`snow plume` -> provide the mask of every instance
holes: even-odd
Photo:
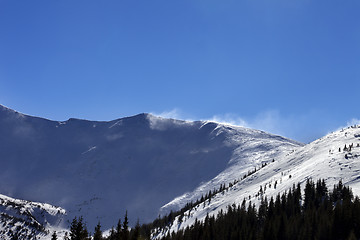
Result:
[[[182,119],[181,115],[181,111],[179,109],[175,108],[169,111],[164,111],[160,113],[150,113],[156,116],[162,117],[163,118],[178,119]]]
[[[169,121],[173,121],[176,123],[184,123],[184,121],[193,121],[187,116],[192,116],[191,118],[200,119],[203,121],[208,121],[228,125],[237,126],[261,130],[267,132],[283,136],[303,142],[310,142],[327,133],[327,130],[325,125],[318,126],[317,131],[306,129],[306,123],[311,123],[316,116],[317,113],[312,111],[296,115],[283,115],[279,110],[273,109],[262,111],[252,116],[247,116],[245,117],[234,113],[216,114],[209,118],[195,117],[186,113],[177,108],[172,109],[172,110],[159,113],[150,113],[156,116],[153,116],[149,119],[152,129],[163,130],[167,129],[163,118]],[[358,121],[360,124],[360,120],[352,119],[351,123]],[[181,119],[182,121],[169,120],[171,119]]]
[[[360,125],[360,119],[354,118],[351,119],[351,120],[347,122],[347,126],[349,126]]]
[[[360,125],[360,119],[354,118],[351,119],[345,123],[347,124],[339,127],[338,127],[333,131],[328,132],[328,134],[332,132],[338,131],[342,129],[347,128],[351,126],[358,125]]]
[[[251,126],[254,128],[281,135],[284,135],[287,131],[292,121],[291,121],[280,115],[279,111],[275,110],[271,110],[260,113],[256,116]]]
[[[148,121],[149,119],[150,128],[154,130],[158,130],[163,131],[167,129],[168,129],[168,127],[176,125],[180,126],[186,124],[192,124],[194,123],[190,120],[183,120],[185,119],[180,116],[180,112],[178,109],[174,109],[170,111],[166,111],[158,114],[156,113],[152,113],[148,115],[147,116]]]
[[[286,131],[283,131],[283,127],[288,126],[290,122],[286,119],[281,116],[278,110],[269,110],[259,113],[255,117],[246,119],[236,114],[232,113],[220,114],[212,116],[210,119],[203,119],[203,121],[209,121],[227,125],[239,126],[248,128],[252,128],[261,130],[277,134],[282,134]],[[177,108],[172,109],[172,110],[159,113],[150,113],[155,116],[150,116],[149,119],[152,128],[159,130],[164,130],[164,119],[174,119],[186,121],[194,121],[191,119],[186,117],[187,114]]]
[[[152,115],[147,115],[147,120],[148,118],[150,128],[153,130],[166,130],[166,126],[160,117],[159,117]]]
[[[230,113],[223,115],[216,115],[209,119],[208,121],[224,124],[228,125],[232,125],[246,127],[250,127],[248,123],[243,119],[239,117],[234,114],[228,114]]]
[[[209,121],[230,125],[232,125],[250,128],[257,129],[276,134],[283,135],[286,130],[290,124],[290,120],[285,118],[280,115],[279,111],[275,110],[270,110],[268,111],[262,112],[258,114],[253,118],[245,119],[234,114],[230,114],[230,113],[222,115],[216,115],[209,119]]]
[[[275,134],[282,135],[289,132],[289,130],[292,130],[291,125],[295,119],[289,119],[281,116],[278,110],[268,110],[259,113],[254,117],[248,118],[244,118],[238,115],[233,113],[219,114],[213,116],[209,119],[203,119],[203,121],[209,121],[227,125],[238,126],[249,128],[257,129],[261,130]],[[186,117],[187,114],[177,108],[159,113],[152,113],[148,117],[150,124],[150,128],[158,130],[166,130],[170,120],[174,123],[184,124],[184,121],[189,122],[194,121],[191,119]],[[172,119],[182,120],[180,121],[176,121]]]

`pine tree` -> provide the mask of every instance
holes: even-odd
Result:
[[[356,235],[355,237],[354,231],[351,231],[347,239],[348,240],[357,240]]]
[[[69,232],[65,232],[65,234],[63,240],[69,240],[68,233]]]
[[[102,234],[100,222],[98,222],[97,226],[95,228],[94,233],[93,240],[101,240],[103,239]]]
[[[57,240],[57,235],[55,230],[52,235],[52,236],[51,240]]]
[[[121,240],[122,238],[122,228],[121,219],[119,219],[117,225],[116,230],[114,234],[115,235],[113,239],[117,240]]]
[[[88,232],[86,228],[86,226],[83,222],[83,218],[81,217],[78,219],[75,217],[72,222],[70,228],[70,240],[88,240]]]
[[[304,207],[305,209],[311,207],[313,203],[314,205],[315,195],[315,185],[312,180],[308,179],[307,180],[305,187],[304,205]]]
[[[116,232],[113,226],[110,231],[109,238],[108,236],[107,240],[116,240],[117,239],[116,236]]]
[[[343,185],[341,181],[335,186],[333,191],[329,191],[324,180],[319,179],[316,183],[311,180],[307,181],[305,189],[305,195],[302,199],[300,184],[294,185],[286,192],[277,195],[275,198],[271,197],[268,203],[266,198],[262,199],[261,203],[257,211],[254,204],[249,203],[247,209],[245,198],[241,205],[229,205],[225,212],[221,209],[216,217],[207,215],[203,221],[195,220],[194,224],[171,234],[167,233],[163,240],[218,240],[223,239],[236,240],[240,239],[253,240],[268,240],[295,239],[302,240],[315,239],[320,240],[343,239],[360,239],[360,198],[354,197],[350,188]],[[136,240],[131,234],[131,240]],[[149,229],[154,229],[154,224]],[[143,226],[141,231],[145,232]],[[172,213],[176,215],[180,213]]]
[[[138,239],[140,235],[140,226],[139,221],[138,219],[134,230],[132,231],[131,236],[131,240],[138,240]]]
[[[127,210],[124,218],[124,219],[122,231],[122,240],[129,240],[129,236],[128,223]]]

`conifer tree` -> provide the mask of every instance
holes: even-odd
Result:
[[[83,218],[81,217],[78,219],[75,217],[72,222],[70,228],[70,240],[88,240],[88,232],[86,228],[86,226],[83,222]]]
[[[140,226],[139,221],[138,219],[134,229],[131,234],[131,240],[138,240],[138,239],[140,235]]]
[[[351,231],[347,239],[348,240],[357,240],[357,239],[355,235],[354,231]]]
[[[52,235],[51,240],[57,240],[57,235],[55,230]]]
[[[69,240],[68,232],[65,232],[65,234],[63,240]]]
[[[116,232],[113,226],[110,231],[109,238],[108,236],[107,240],[116,240]]]
[[[94,233],[93,240],[101,240],[103,239],[102,234],[100,222],[99,221],[95,228]]]
[[[343,185],[341,181],[334,187],[333,191],[328,191],[324,180],[319,180],[315,183],[311,180],[307,180],[305,188],[305,195],[302,199],[300,184],[294,185],[289,190],[267,200],[266,196],[262,198],[258,209],[250,201],[247,205],[245,198],[242,203],[229,205],[226,211],[220,210],[216,217],[207,215],[204,220],[195,219],[194,224],[176,232],[164,232],[165,236],[161,240],[218,240],[229,239],[264,240],[297,239],[302,240],[315,239],[319,240],[360,239],[360,197],[354,197],[350,188]],[[119,220],[116,230],[112,229],[107,240],[131,240],[150,239],[151,229],[165,229],[178,216],[189,210],[201,202],[197,201],[176,212],[171,212],[168,216],[160,217],[150,224],[139,225],[139,220],[134,228],[129,233],[127,211],[123,223]],[[71,239],[89,239],[87,238],[73,238],[73,233],[78,232],[79,226],[85,228],[81,218],[75,218],[71,227]],[[96,232],[101,232],[99,223],[95,229],[94,240],[105,239],[96,237]],[[211,197],[216,191],[206,196]]]
[[[122,238],[122,228],[121,219],[119,219],[117,225],[115,233],[115,235],[114,239],[117,240],[121,240]]]
[[[129,236],[128,223],[127,211],[126,211],[123,224],[122,233],[122,240],[129,240]]]

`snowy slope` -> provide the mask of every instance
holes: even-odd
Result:
[[[45,239],[49,238],[50,233],[55,230],[60,231],[66,212],[64,209],[43,203],[33,202],[11,198],[0,194],[0,233],[1,239],[7,240],[14,239],[15,235],[20,239],[32,239],[39,238]]]
[[[104,122],[71,119],[60,122],[24,115],[0,105],[0,193],[13,197],[49,203],[66,209],[68,223],[75,216],[84,216],[91,231],[99,220],[104,228],[111,227],[128,210],[130,220],[134,223],[138,217],[141,222],[148,222],[157,217],[160,207],[187,192],[194,192],[193,196],[183,196],[162,208],[162,213],[181,206],[187,201],[195,197],[208,189],[234,178],[240,173],[272,159],[301,145],[288,139],[255,130],[200,121],[192,122],[161,118],[148,114],[141,114],[131,117]]]
[[[360,195],[360,126],[353,126],[348,128],[339,130],[291,152],[278,157],[275,161],[260,169],[253,174],[240,181],[226,191],[218,194],[212,198],[210,203],[200,204],[192,210],[186,212],[182,222],[178,223],[178,217],[170,227],[154,233],[154,238],[161,237],[170,232],[192,225],[196,219],[203,220],[208,212],[211,215],[216,215],[221,209],[226,212],[226,207],[234,203],[239,205],[245,198],[258,205],[262,195],[269,198],[279,193],[290,189],[294,183],[305,183],[306,179],[311,178],[315,180],[321,178],[325,180],[329,188],[334,184],[342,180],[344,184],[350,186],[356,195]],[[260,192],[260,186],[264,191],[263,195]]]
[[[217,130],[222,133],[226,132],[230,142],[236,146],[230,159],[228,167],[214,178],[207,182],[203,183],[192,192],[188,192],[176,198],[162,207],[160,212],[164,215],[172,210],[178,210],[190,201],[196,202],[195,201],[200,198],[211,190],[219,188],[221,184],[227,184],[237,179],[255,168],[279,158],[283,155],[288,153],[302,146],[302,144],[274,135],[269,134],[261,131],[228,125],[218,125]]]

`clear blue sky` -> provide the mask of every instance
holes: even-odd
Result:
[[[149,112],[186,119],[211,119],[224,120],[284,135],[306,143],[354,120],[360,118],[360,0],[339,1],[325,0],[314,1],[306,0],[233,0],[218,1],[208,0],[102,0],[36,0],[28,1],[0,0],[0,104],[28,114],[56,120],[65,120],[71,117],[99,120],[110,120],[143,112]]]

